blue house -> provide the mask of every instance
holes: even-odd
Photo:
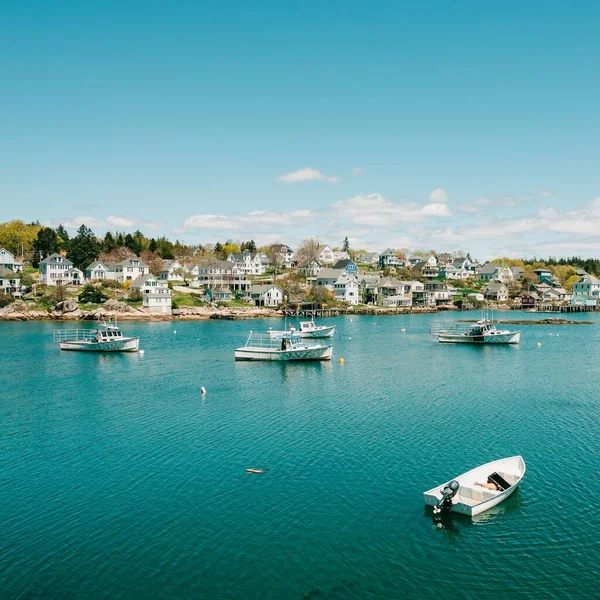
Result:
[[[356,264],[353,260],[349,259],[341,259],[334,264],[332,268],[335,269],[341,269],[345,271],[350,275],[358,275],[358,268]]]

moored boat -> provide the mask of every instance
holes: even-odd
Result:
[[[327,344],[303,342],[300,338],[292,333],[288,332],[277,337],[250,332],[246,345],[235,350],[235,360],[284,361],[313,360],[332,360],[332,346]]]
[[[515,456],[486,463],[451,480],[424,492],[425,505],[434,507],[434,513],[451,512],[472,516],[477,515],[495,506],[510,496],[518,486],[525,474],[526,468],[524,460],[521,456]]]
[[[431,327],[431,334],[437,338],[439,342],[444,343],[496,344],[519,344],[521,335],[520,331],[498,330],[494,322],[488,319],[483,319],[469,325],[459,324],[433,323]]]
[[[139,338],[123,336],[116,323],[117,322],[104,321],[99,322],[96,329],[62,329],[54,331],[53,336],[53,340],[59,344],[61,350],[99,352],[134,352],[138,351],[139,345]]]
[[[335,332],[335,326],[322,325],[320,326],[316,325],[313,320],[307,321],[300,322],[300,328],[296,329],[291,324],[288,331],[269,330],[269,336],[276,338],[280,338],[286,334],[291,333],[295,336],[302,338],[325,338],[332,337]]]

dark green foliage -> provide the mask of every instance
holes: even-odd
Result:
[[[240,246],[240,251],[242,252],[246,250],[250,252],[255,253],[257,250],[256,244],[253,239],[248,242],[242,242]]]
[[[68,258],[73,262],[75,267],[84,270],[90,263],[94,261],[100,252],[101,246],[94,234],[92,230],[84,225],[81,225],[77,231],[77,236],[72,239],[69,244],[69,249]]]
[[[10,295],[0,291],[0,308],[3,308],[14,302],[14,298]]]
[[[115,248],[117,247],[117,243],[115,239],[109,230],[105,235],[104,239],[102,243],[102,251],[107,254],[111,252]]]
[[[91,284],[84,285],[84,287],[78,297],[78,300],[83,303],[88,303],[99,304],[107,300],[108,296],[104,293],[100,287],[97,287]]]
[[[120,289],[123,287],[118,281],[114,280],[106,280],[102,281],[101,286],[107,289]]]
[[[38,233],[36,238],[33,243],[33,252],[32,265],[37,268],[39,266],[39,262],[48,256],[59,251],[59,241],[57,233],[54,229],[47,227],[43,227]]]
[[[342,249],[342,251],[347,252],[349,252],[350,248],[348,237],[346,236],[343,242]]]
[[[128,301],[131,302],[141,302],[143,299],[142,295],[139,289],[134,289],[129,292]]]
[[[595,275],[600,275],[600,259],[596,259],[590,258],[584,259],[580,257],[570,257],[557,259],[552,257],[545,259],[540,259],[535,257],[531,260],[525,260],[523,264],[532,265],[537,262],[542,262],[549,267],[552,266],[573,266],[577,268],[585,270],[588,273]]]

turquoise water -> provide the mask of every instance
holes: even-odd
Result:
[[[122,324],[124,332],[139,334],[145,355],[102,355],[60,352],[50,340],[57,323],[0,323],[2,378],[0,397],[0,598],[355,598],[488,597],[491,591],[505,598],[598,598],[600,544],[599,493],[600,454],[598,449],[600,325],[552,327],[524,326],[520,347],[440,346],[427,333],[435,315],[336,318],[335,361],[316,364],[235,363],[232,350],[243,343],[249,330],[279,325],[276,321]],[[422,491],[484,462],[522,453],[529,469],[521,488],[502,505],[472,520],[455,515],[437,525],[423,506]],[[264,475],[245,475],[247,467],[266,468]]]

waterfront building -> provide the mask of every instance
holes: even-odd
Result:
[[[4,268],[12,271],[16,273],[21,272],[23,266],[21,262],[16,261],[14,255],[5,248],[0,248],[0,268]]]
[[[321,269],[319,273],[316,278],[316,286],[331,286],[332,290],[334,284],[345,271],[342,269],[324,268],[326,269]]]
[[[10,269],[0,266],[0,292],[18,297],[22,295],[20,283],[20,276],[15,272]]]
[[[534,270],[534,272],[538,278],[538,282],[540,283],[549,282],[553,279],[553,275],[551,271],[545,268],[541,268],[539,269]]]
[[[233,263],[236,274],[257,275],[265,274],[265,265],[261,256],[258,252],[251,252],[246,250],[242,252],[231,252],[227,258],[227,261]]]
[[[449,303],[451,299],[451,295],[448,289],[447,284],[443,281],[430,281],[424,285],[425,292],[428,292],[433,295],[434,303],[437,305]]]
[[[507,286],[502,281],[493,280],[488,283],[484,289],[484,294],[486,299],[501,302],[509,300],[509,291]]]
[[[448,264],[441,267],[439,271],[439,276],[445,279],[460,280],[464,280],[469,278],[472,274],[470,271],[463,267],[458,267],[453,264]]]
[[[114,265],[96,260],[86,267],[85,272],[85,277],[88,281],[101,280],[115,280],[115,274]]]
[[[596,298],[600,297],[600,280],[597,278],[587,273],[580,276],[579,281],[573,284],[573,296],[588,296]]]
[[[182,265],[176,260],[164,260],[161,269],[159,276],[160,280],[165,281],[182,282],[186,281],[184,277],[181,273]]]
[[[541,303],[541,297],[537,291],[526,291],[521,294],[520,298],[520,302],[521,308],[526,309],[530,309],[534,308]]]
[[[197,273],[196,278],[191,282],[191,287],[201,287],[214,288],[225,287],[229,290],[243,292],[247,291],[250,287],[250,283],[245,274],[235,272],[236,268],[232,262],[212,259],[194,268],[189,272]]]
[[[115,280],[122,284],[128,281],[134,281],[140,276],[149,274],[149,266],[136,256],[125,259],[114,266],[115,272]]]
[[[248,292],[249,296],[256,306],[272,307],[275,308],[279,306],[283,303],[283,291],[277,285],[254,285],[249,288]]]
[[[60,254],[55,253],[42,260],[39,264],[39,283],[50,286],[63,285],[81,285],[84,280],[84,275],[82,271],[74,267],[73,263],[64,256]]]
[[[172,299],[171,292],[166,282],[160,280],[155,276],[151,274],[139,275],[130,285],[130,290],[139,290],[142,296],[143,307],[147,309],[150,313],[163,314],[172,314]]]
[[[335,299],[351,305],[357,305],[359,302],[359,285],[356,277],[343,270],[333,285],[333,290]]]

